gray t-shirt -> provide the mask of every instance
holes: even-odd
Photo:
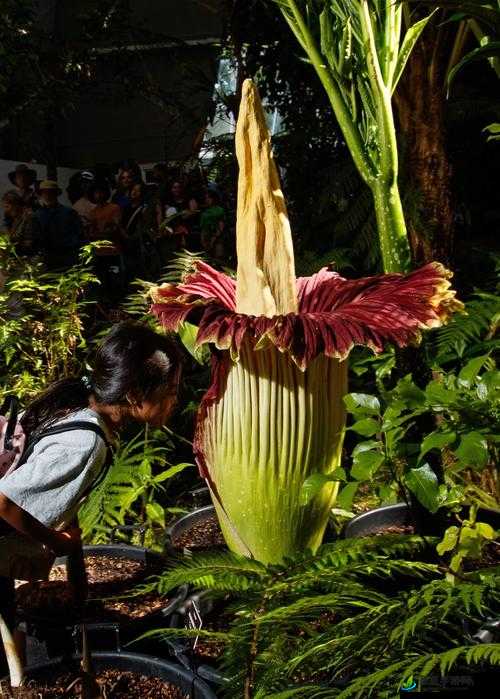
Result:
[[[45,437],[39,440],[27,461],[14,471],[0,480],[0,492],[45,525],[50,527],[57,528],[69,523],[77,512],[80,501],[86,489],[99,474],[104,466],[107,452],[106,445],[103,439],[92,431],[82,429]],[[100,426],[106,434],[105,426],[97,413],[89,408],[85,408],[53,424],[58,425],[75,421],[86,421]]]

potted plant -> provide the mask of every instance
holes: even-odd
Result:
[[[349,492],[352,497],[360,483],[371,482],[385,506],[360,515],[349,522],[346,528],[346,537],[358,536],[395,526],[414,526],[418,531],[442,534],[455,515],[463,514],[467,504],[479,507],[478,520],[496,528],[500,527],[500,495],[496,470],[498,454],[497,417],[500,374],[487,354],[467,361],[460,371],[442,372],[421,389],[408,376],[400,380],[392,390],[381,390],[379,395],[351,393],[345,397],[345,403],[353,421],[348,429],[364,438],[353,448]],[[424,414],[431,416],[435,429],[424,435],[414,429],[415,419]],[[481,484],[490,483],[489,494]]]

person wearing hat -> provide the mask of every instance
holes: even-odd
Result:
[[[33,235],[37,249],[41,252],[48,270],[53,271],[63,271],[78,263],[79,250],[83,241],[81,221],[76,211],[59,203],[58,198],[62,192],[55,180],[43,180],[39,186],[41,208],[36,211],[33,218]]]
[[[15,187],[17,192],[23,201],[24,205],[34,210],[38,207],[38,202],[34,187],[37,177],[37,173],[35,169],[30,168],[25,164],[18,164],[14,170],[8,173],[8,178]]]

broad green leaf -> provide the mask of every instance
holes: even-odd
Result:
[[[495,531],[489,524],[481,522],[476,522],[476,528],[482,537],[491,540],[495,540]]]
[[[359,485],[356,481],[345,485],[342,489],[337,497],[336,506],[347,511],[351,510],[353,501],[357,491]]]
[[[419,37],[435,11],[413,25],[407,31],[400,48],[398,57],[391,84],[388,86],[393,94],[410,56]]]
[[[422,505],[428,509],[432,513],[436,512],[439,507],[439,484],[436,474],[427,463],[420,467],[411,469],[406,473],[405,478],[406,485],[417,498]]]
[[[472,431],[462,437],[459,447],[454,451],[455,455],[463,467],[473,467],[482,468],[487,465],[489,457],[488,444],[484,435],[476,431]]]
[[[155,483],[160,483],[172,477],[178,473],[182,472],[184,470],[189,467],[193,467],[194,465],[190,463],[181,463],[173,466],[163,471],[153,479]]]
[[[152,521],[164,523],[164,509],[160,504],[156,503],[148,503],[146,506],[146,514]]]
[[[496,141],[500,140],[500,123],[493,123],[483,129],[483,133],[488,134],[487,140],[488,142],[492,141]]]
[[[412,409],[419,408],[425,404],[426,400],[426,395],[413,381],[410,376],[406,376],[398,382],[395,392],[398,396],[400,400],[404,401],[405,405]]]
[[[354,413],[358,413],[378,414],[380,411],[380,403],[377,397],[369,394],[351,393],[344,396],[344,402],[348,411]]]
[[[374,435],[379,431],[380,427],[379,423],[375,419],[371,418],[364,418],[354,423],[349,429],[353,431],[366,437],[369,437]]]
[[[318,473],[314,473],[305,480],[302,486],[301,500],[301,504],[305,505],[316,495],[317,495],[326,483],[338,481],[346,481],[346,475],[345,470],[341,467],[339,467],[330,474]]]
[[[355,446],[352,452],[352,456],[355,457],[359,454],[367,451],[371,451],[375,449],[379,449],[383,446],[381,441],[371,440],[366,440],[368,441],[361,442]]]
[[[464,491],[463,487],[453,485],[450,487],[442,483],[439,487],[438,499],[440,507],[452,508],[462,504],[464,500]]]
[[[353,512],[342,509],[342,508],[335,507],[330,510],[330,511],[333,516],[341,517],[345,518],[350,519],[354,518],[356,516]]]
[[[426,387],[425,391],[427,399],[433,407],[438,407],[450,405],[452,403],[457,399],[458,395],[457,391],[449,390],[438,380],[432,380]]]
[[[188,322],[184,322],[181,326],[178,332],[180,340],[187,350],[199,364],[203,365],[208,363],[210,353],[206,345],[198,346],[196,344],[196,340],[198,329],[196,326]]]
[[[426,454],[433,448],[441,449],[453,443],[456,439],[456,434],[453,432],[436,432],[431,433],[424,438],[418,459],[419,463]]]
[[[496,370],[490,370],[483,373],[477,386],[478,396],[482,400],[490,396],[494,396],[495,392],[500,394],[500,371]]]
[[[366,451],[357,454],[353,461],[353,465],[351,469],[351,476],[357,480],[362,481],[371,479],[373,475],[382,464],[384,461],[384,455],[373,451]]]
[[[458,541],[459,529],[457,526],[450,526],[445,532],[442,541],[437,544],[436,549],[439,555],[443,555],[445,553],[454,549]]]
[[[489,356],[488,354],[478,357],[474,358],[467,363],[460,372],[458,376],[459,381],[464,385],[470,387],[474,382]]]

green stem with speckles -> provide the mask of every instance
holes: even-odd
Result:
[[[372,189],[383,267],[385,273],[397,273],[409,270],[410,256],[405,221],[397,181],[391,182],[378,177],[372,184]]]

